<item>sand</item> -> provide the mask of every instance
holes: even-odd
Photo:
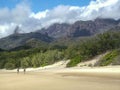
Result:
[[[100,68],[50,68],[37,70],[27,71],[25,75],[23,72],[20,72],[18,75],[15,71],[10,71],[0,70],[0,90],[120,90],[120,67],[104,67]]]

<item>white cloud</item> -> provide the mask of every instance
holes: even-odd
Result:
[[[60,5],[50,10],[48,10],[43,12],[39,12],[31,16],[34,18],[38,19],[43,23],[41,23],[43,27],[48,26],[52,24],[57,22],[61,23],[65,22],[68,23],[72,23],[78,20],[92,20],[98,17],[105,18],[107,18],[120,19],[120,0],[98,0],[94,1],[91,1],[89,5],[87,6],[82,7],[74,6],[68,6]]]
[[[29,32],[34,31],[43,27],[47,27],[52,24],[55,23],[72,23],[78,20],[92,20],[98,17],[105,18],[109,18],[120,19],[120,0],[98,0],[94,1],[92,0],[88,6],[81,7],[77,6],[70,6],[60,5],[49,10],[42,11],[35,13],[32,11],[31,10],[30,6],[24,3],[19,3],[21,4],[16,5],[16,7],[10,10],[9,8],[1,8],[0,11],[0,37],[3,37],[8,35],[12,33],[16,25],[21,25],[21,29],[25,32]]]
[[[79,12],[80,14],[83,9],[81,7],[73,6],[68,6],[60,5],[56,7],[51,10],[49,10],[45,11],[45,12],[44,16],[42,11],[41,15],[42,14],[44,17],[41,18],[40,12],[38,12],[38,13],[33,15],[32,13],[32,16],[33,18],[38,19],[41,21],[41,26],[44,27],[45,27],[57,22],[62,23],[67,22],[68,23],[72,23],[77,20],[79,19],[78,16]],[[36,15],[37,17],[39,13],[40,17],[37,18]]]
[[[44,10],[46,11],[39,12],[35,14],[34,12],[28,17],[32,18],[33,16],[33,18],[40,19],[45,18],[47,14],[49,11],[50,10]]]
[[[90,20],[94,19],[98,17],[105,18],[110,18],[119,19],[120,17],[120,0],[96,0],[98,1],[93,1],[90,3],[91,4],[84,8],[86,9],[82,12],[81,17],[83,17],[83,20]]]
[[[16,24],[14,23],[9,23],[11,24],[6,24],[0,25],[0,37],[4,37],[9,35],[13,33],[16,26]]]
[[[26,20],[26,18],[27,20],[30,13],[31,15],[31,11],[29,5],[28,7],[25,3],[21,3],[17,5],[16,6],[16,7],[11,10],[12,9],[5,8],[1,8],[0,11],[0,24],[3,23],[9,23],[14,22],[18,24],[20,24]]]

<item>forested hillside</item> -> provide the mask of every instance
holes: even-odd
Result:
[[[28,46],[24,46],[13,49],[8,51],[0,50],[0,68],[12,69],[20,67],[22,68],[25,67],[38,67],[47,65],[52,64],[60,60],[65,60],[70,59],[71,61],[67,64],[67,68],[68,67],[74,66],[83,61],[86,61],[96,56],[97,55],[101,54],[108,51],[112,51],[107,56],[103,57],[103,58],[96,66],[98,65],[103,66],[108,65],[113,63],[114,64],[120,64],[118,59],[117,60],[113,58],[120,58],[119,57],[120,40],[120,32],[118,31],[111,31],[107,32],[93,36],[89,38],[84,38],[77,41],[75,42],[77,43],[71,42],[68,43],[70,44],[58,44],[61,42],[58,42],[46,45],[40,46],[36,48],[29,48]],[[117,55],[118,57],[116,57]],[[115,60],[117,61],[114,61]]]
[[[74,56],[71,56],[71,60],[68,64],[67,66],[69,67],[70,66],[74,66],[80,62],[82,61],[89,60],[89,59],[94,57],[95,56],[103,53],[109,51],[116,49],[119,49],[120,47],[120,32],[113,31],[109,32],[106,32],[102,34],[99,34],[89,39],[83,41],[78,47],[74,48],[73,47],[71,51],[75,54],[71,54]],[[76,52],[78,53],[75,53]]]

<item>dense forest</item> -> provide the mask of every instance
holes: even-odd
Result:
[[[70,61],[67,65],[67,67],[76,66],[78,63],[89,60],[97,55],[101,54],[105,52],[110,51],[107,55],[100,60],[100,62],[96,63],[96,66],[105,66],[110,64],[114,64],[115,65],[120,64],[119,59],[120,49],[120,32],[118,31],[108,31],[110,32],[105,32],[91,37],[79,39],[78,41],[74,42],[75,41],[70,41],[64,42],[64,44],[61,43],[64,41],[60,41],[49,43],[51,44],[42,45],[36,48],[31,48],[28,46],[21,46],[11,50],[6,50],[0,49],[0,69],[6,68],[7,69],[14,69],[19,67],[20,68],[34,67],[38,67],[47,65],[52,64],[60,60],[66,60],[70,59]],[[68,43],[70,44],[65,44]],[[117,59],[114,59],[115,58]]]

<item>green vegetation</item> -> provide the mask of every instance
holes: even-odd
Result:
[[[40,51],[37,49],[32,49],[28,50],[22,50],[18,51],[4,52],[0,53],[0,68],[13,69],[19,67],[25,68],[28,67],[38,67],[47,65],[52,64],[57,61],[60,60],[62,60],[64,56],[63,52],[61,52],[57,50],[48,50],[45,52]]]
[[[92,37],[89,39],[85,40],[78,45],[78,46],[68,50],[69,52],[69,50],[73,52],[74,50],[74,54],[70,54],[70,55],[74,55],[71,60],[68,64],[67,66],[71,66],[75,66],[76,63],[76,65],[81,61],[85,61],[90,59],[91,58],[92,58],[97,55],[105,52],[111,50],[120,48],[120,32],[104,32],[106,33],[95,35],[97,36]],[[76,56],[82,56],[82,59],[76,60]],[[105,62],[108,63],[109,65],[109,62]],[[112,58],[111,59],[112,61]],[[77,61],[79,62],[76,62]],[[73,64],[74,62],[74,65]]]
[[[80,61],[81,63],[82,57],[83,56],[75,56],[75,57],[71,59],[71,60],[67,65],[67,67],[71,67],[76,66],[76,63],[77,65]]]
[[[17,48],[7,51],[0,49],[0,69],[4,68],[9,69],[19,68],[34,67],[38,67],[47,65],[52,64],[60,60],[65,59],[70,59],[70,61],[67,65],[67,67],[71,67],[76,65],[80,62],[82,62],[90,59],[97,55],[98,55],[107,51],[112,51],[104,57],[101,61],[99,65],[103,66],[111,64],[117,65],[115,64],[120,63],[118,55],[119,54],[120,42],[120,32],[118,31],[114,31],[116,32],[106,32],[102,34],[99,34],[95,36],[87,38],[83,38],[75,41],[67,41],[63,43],[63,41],[57,41],[53,43],[49,44],[45,44],[41,45],[35,44],[37,45],[37,49],[36,47],[30,47],[28,43],[26,46],[21,46]],[[33,42],[32,44],[34,44]],[[115,58],[117,59],[114,59]]]
[[[5,64],[5,68],[10,70],[15,68],[15,65],[12,63],[9,62]]]
[[[101,60],[96,63],[96,66],[106,66],[112,64],[110,65],[115,64],[116,61],[118,61],[118,59],[115,59],[120,56],[120,49],[116,49],[118,50],[113,50],[105,55]],[[120,64],[120,63],[116,63],[116,64]],[[119,61],[120,61],[120,60],[119,59]]]
[[[38,67],[47,65],[52,64],[58,61],[63,59],[63,53],[58,51],[59,50],[52,50],[48,51],[44,53],[41,52],[34,55],[29,58],[28,56],[26,59],[26,57],[21,60],[21,61],[25,62],[22,64],[26,63],[26,66],[34,67]],[[25,66],[25,65],[24,64],[24,66]]]
[[[112,63],[113,59],[118,55],[118,53],[115,49],[115,51],[113,51],[104,56],[101,61],[100,66],[106,66]]]
[[[114,58],[112,62],[112,65],[120,65],[120,54]]]

